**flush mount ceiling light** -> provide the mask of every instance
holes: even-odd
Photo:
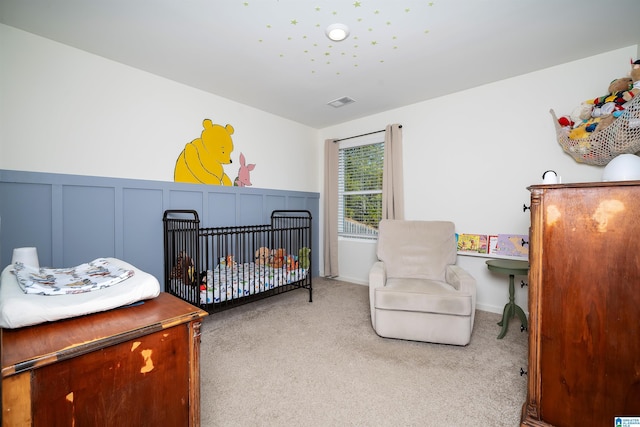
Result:
[[[349,36],[349,28],[343,24],[337,23],[330,25],[326,28],[325,32],[328,38],[332,40],[337,42],[342,41]]]

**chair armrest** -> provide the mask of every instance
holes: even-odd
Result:
[[[456,265],[447,265],[445,272],[445,281],[455,288],[460,292],[467,293],[471,296],[472,307],[473,307],[471,315],[471,327],[473,328],[475,317],[476,295],[476,279],[460,266]]]
[[[445,272],[445,281],[452,286],[461,292],[467,292],[470,294],[475,296],[476,292],[476,279],[472,276],[465,270],[461,267],[457,265],[447,265]]]
[[[369,297],[371,314],[371,318],[372,324],[375,330],[375,316],[374,312],[375,304],[375,291],[377,288],[384,287],[386,283],[386,269],[383,262],[378,261],[373,264],[370,270],[369,275]]]
[[[369,275],[369,287],[371,288],[384,287],[386,282],[386,269],[382,261],[378,261],[373,264],[370,270]]]

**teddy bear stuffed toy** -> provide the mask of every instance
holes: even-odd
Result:
[[[615,101],[615,106],[612,111],[608,112],[601,116],[601,119],[598,123],[595,129],[596,132],[602,130],[614,122],[615,119],[621,115],[625,108],[626,104],[640,93],[640,61],[635,61],[632,65],[629,77],[625,79],[625,84],[629,85],[626,90],[619,92],[619,96]],[[611,104],[612,103],[606,104],[603,107]]]
[[[627,97],[626,92],[633,88],[633,82],[631,77],[626,76],[621,78],[616,79],[611,82],[608,88],[608,94],[597,98],[591,101],[594,106],[600,106],[605,104],[609,102],[613,102],[617,104],[622,104],[630,99],[624,99]]]
[[[594,99],[590,99],[583,102],[573,110],[569,117],[565,116],[558,119],[559,124],[564,127],[570,126],[574,128],[583,125],[592,118],[597,117],[601,117],[607,114],[611,114],[615,108],[613,102],[620,104],[626,102],[623,98],[624,92],[629,91],[632,85],[630,76],[612,80],[608,88],[608,94]]]
[[[256,250],[255,255],[256,263],[259,265],[269,265],[270,254],[270,250],[266,247],[261,247]]]
[[[570,139],[577,139],[588,138],[592,132],[600,131],[610,125],[615,119],[621,115],[625,108],[625,104],[635,97],[640,90],[640,61],[636,61],[632,66],[630,75],[613,80],[609,85],[608,90],[608,94],[603,96],[582,102],[572,113],[569,117],[565,116],[558,119],[559,124],[567,131]]]
[[[285,262],[285,253],[284,249],[280,248],[279,249],[275,249],[271,251],[271,266],[275,268],[281,268],[284,266]]]
[[[640,93],[640,60],[636,60],[632,65],[630,73],[631,80],[633,81],[633,86],[626,95],[627,99],[625,100],[629,101]]]

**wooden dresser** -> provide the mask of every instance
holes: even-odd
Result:
[[[13,330],[2,330],[2,425],[8,427],[37,426],[200,426],[200,391],[199,374],[200,328],[205,312],[164,292],[157,297],[140,304],[80,317]]]
[[[609,183],[588,183],[557,185],[538,185],[530,187],[531,197],[530,261],[529,282],[529,356],[527,400],[523,407],[521,426],[613,426],[615,416],[640,416],[640,181]]]

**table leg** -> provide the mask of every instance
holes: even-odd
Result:
[[[522,327],[525,328],[522,330],[527,330],[528,328],[528,323],[527,318],[522,308],[517,305],[515,305],[515,312],[518,316],[521,322]]]
[[[501,331],[497,338],[501,339],[505,336],[508,329],[508,325],[509,319],[512,315],[511,312],[512,306],[508,304],[506,304],[504,308],[502,321],[498,322],[498,325],[502,327]]]
[[[502,327],[501,331],[497,338],[502,339],[506,334],[508,327],[509,319],[514,317],[517,313],[522,322],[523,316],[525,319],[524,325],[526,325],[526,318],[522,309],[515,304],[515,285],[514,283],[515,275],[509,275],[509,302],[505,305],[502,320],[497,324]],[[522,315],[519,313],[522,312]]]

